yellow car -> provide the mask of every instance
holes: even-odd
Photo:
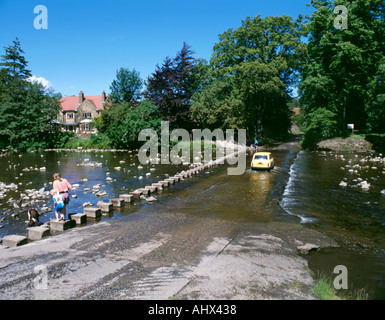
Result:
[[[273,168],[274,168],[275,163],[271,153],[269,152],[256,152],[253,156],[251,164],[251,169],[266,169],[269,171]]]

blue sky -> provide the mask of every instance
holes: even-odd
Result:
[[[108,94],[110,85],[114,78],[118,68],[125,67],[138,70],[145,80],[167,56],[173,57],[182,47],[184,41],[191,45],[196,58],[210,59],[213,46],[218,40],[218,35],[230,28],[238,28],[245,17],[290,15],[296,17],[300,14],[310,14],[312,9],[306,6],[310,0],[187,0],[83,0],[79,1],[65,0],[0,0],[0,54],[4,54],[4,47],[9,45],[18,36],[33,75],[48,80],[55,92],[60,92],[64,96],[77,95],[81,89],[87,95],[99,95],[104,89]],[[44,5],[48,11],[48,29],[34,29],[34,21],[38,14],[33,13],[36,5]]]

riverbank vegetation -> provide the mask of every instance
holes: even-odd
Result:
[[[306,148],[316,148],[318,141],[339,136],[345,137],[349,135],[348,124],[354,124],[354,129],[360,133],[384,133],[385,111],[385,45],[385,14],[383,0],[311,0],[310,4],[313,10],[311,15],[294,18],[286,16],[270,17],[245,17],[238,28],[225,30],[219,37],[209,61],[197,58],[191,46],[185,43],[173,58],[167,57],[144,82],[135,69],[123,67],[118,70],[110,86],[109,103],[94,124],[100,134],[85,141],[55,131],[54,124],[58,110],[60,94],[48,90],[41,85],[30,81],[31,75],[20,42],[16,39],[12,46],[6,47],[0,65],[0,148],[13,148],[26,149],[67,147],[71,145],[119,148],[135,148],[139,146],[138,135],[143,128],[151,128],[159,132],[162,119],[170,122],[170,129],[181,128],[191,131],[195,128],[224,129],[246,129],[249,143],[255,139],[278,140],[286,138],[293,118],[292,109],[299,106],[300,112],[294,119],[304,134],[302,144]],[[348,11],[333,10],[340,4]],[[347,26],[335,24],[342,21],[346,18]],[[370,137],[378,144],[379,138]]]
[[[303,146],[313,148],[319,140],[340,136],[347,136],[349,132],[347,125],[353,124],[355,130],[364,133],[383,133],[385,129],[384,125],[385,119],[385,88],[384,84],[385,70],[385,35],[383,31],[385,27],[385,19],[384,2],[380,0],[361,0],[339,1],[315,0],[310,1],[315,10],[311,16],[306,18],[302,26],[304,33],[307,37],[307,59],[301,70],[300,94],[303,107],[303,119],[302,126],[305,133],[304,137]],[[347,19],[345,27],[336,28],[337,15],[332,12],[337,5],[344,5],[347,11],[343,13]]]
[[[310,291],[314,296],[321,300],[368,300],[369,296],[367,292],[363,289],[353,290],[337,290],[334,288],[333,281],[330,277],[321,274],[316,277],[315,282]]]

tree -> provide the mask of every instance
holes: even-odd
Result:
[[[197,83],[194,77],[194,71],[197,61],[192,56],[194,53],[189,45],[185,43],[174,59],[166,57],[161,66],[157,65],[155,71],[148,79],[147,89],[145,94],[146,98],[158,106],[164,120],[170,121],[170,126],[174,128],[178,127],[187,129],[191,129],[190,106],[190,100],[192,95],[195,91]]]
[[[110,100],[114,103],[117,104],[125,102],[131,103],[139,100],[141,95],[141,91],[143,86],[143,81],[140,77],[140,73],[135,70],[136,69],[130,70],[127,68],[121,68],[117,70],[116,77],[111,84],[110,89],[111,91],[109,95]]]
[[[97,121],[97,127],[101,134],[106,134],[113,148],[131,148],[139,146],[138,139],[140,131],[147,128],[151,128],[160,132],[161,114],[157,106],[147,100],[143,100],[134,109],[130,103],[126,102],[116,105],[111,106],[110,108],[103,111],[101,116]]]
[[[236,128],[246,128],[250,138],[262,135],[275,136],[281,136],[287,133],[290,123],[287,104],[292,88],[299,80],[298,72],[300,64],[305,52],[305,46],[302,42],[298,23],[286,16],[262,18],[258,16],[241,21],[242,25],[237,30],[230,29],[219,36],[219,41],[214,47],[214,52],[210,61],[211,71],[206,87],[198,94],[194,94],[192,103],[193,117],[199,122],[206,121],[205,125]],[[205,116],[209,120],[202,120]]]
[[[322,108],[318,108],[311,113],[305,120],[302,124],[302,127],[305,133],[304,138],[302,145],[305,148],[314,149],[319,141],[333,137],[336,133],[336,125],[335,114],[329,110]]]
[[[13,42],[13,45],[5,48],[5,54],[1,56],[3,62],[0,63],[1,71],[1,79],[3,83],[8,84],[12,80],[16,80],[20,81],[25,80],[29,77],[32,76],[31,71],[26,68],[28,63],[23,55],[24,51],[21,48],[20,42],[17,37]]]
[[[317,109],[324,108],[335,114],[335,133],[341,135],[347,134],[347,123],[354,123],[357,130],[367,130],[378,125],[379,118],[375,116],[376,112],[376,99],[380,83],[381,65],[385,53],[384,42],[384,29],[385,25],[383,0],[339,0],[335,1],[323,0],[314,0],[310,2],[315,9],[311,17],[307,18],[304,29],[308,37],[308,52],[309,56],[301,71],[303,80],[300,87],[302,97],[301,101],[304,106],[305,116],[311,117]],[[348,11],[348,22],[347,29],[338,29],[333,25],[338,14],[333,14],[333,10],[338,5],[344,5]],[[375,126],[373,122],[378,122]]]
[[[369,90],[368,93],[370,98],[371,104],[367,107],[368,119],[368,131],[375,133],[384,133],[385,113],[385,57],[384,57],[380,63],[376,72],[370,83],[368,85]]]
[[[0,97],[0,148],[18,148],[23,149],[32,148],[47,147],[53,135],[48,134],[52,128],[52,121],[56,119],[59,108],[58,98],[53,93],[48,93],[44,87],[40,84],[27,81],[31,74],[27,67],[27,62],[23,55],[23,51],[20,46],[20,42],[16,39],[13,46],[5,47],[5,53],[2,57],[0,65],[0,88],[1,92]]]

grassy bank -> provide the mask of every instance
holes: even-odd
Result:
[[[348,290],[336,290],[333,284],[333,280],[323,275],[320,275],[316,278],[314,286],[311,289],[311,293],[319,299],[322,300],[368,300],[369,295],[364,289]]]

